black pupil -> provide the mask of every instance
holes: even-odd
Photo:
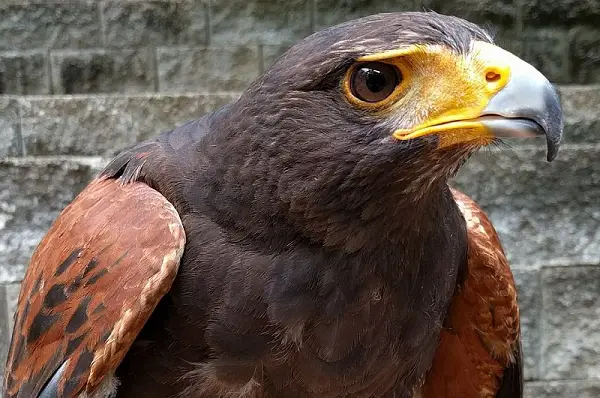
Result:
[[[352,78],[351,83],[352,94],[360,100],[373,103],[382,101],[391,95],[400,82],[401,76],[400,72],[395,66],[384,63],[374,62],[360,66],[355,72]]]
[[[375,69],[367,68],[361,68],[361,74],[364,74],[365,82],[369,91],[374,93],[378,93],[382,91],[386,86],[387,81],[385,75],[380,71]]]

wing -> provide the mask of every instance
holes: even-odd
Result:
[[[512,274],[497,234],[484,212],[469,197],[453,189],[454,197],[466,220],[468,235],[468,261],[450,306],[441,335],[440,343],[431,368],[426,377],[421,394],[423,398],[461,397],[466,398],[513,398],[522,397],[523,383],[519,315],[516,290]]]
[[[112,379],[112,375],[159,301],[169,289],[175,277],[185,244],[185,235],[181,221],[175,209],[160,193],[139,182],[124,185],[113,179],[98,179],[91,183],[59,216],[34,253],[21,287],[4,381],[5,397],[67,397],[105,387]]]

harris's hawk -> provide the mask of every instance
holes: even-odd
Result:
[[[370,16],[317,32],[294,46],[232,104],[122,152],[60,215],[33,255],[21,289],[4,383],[6,397],[400,397],[521,397],[522,390],[519,316],[514,282],[495,230],[481,209],[465,195],[450,188],[448,182],[471,153],[504,137],[545,135],[549,161],[556,156],[562,132],[562,117],[557,94],[546,78],[532,66],[494,45],[488,33],[461,19],[430,13],[393,13]]]

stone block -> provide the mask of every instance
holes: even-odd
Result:
[[[570,33],[570,44],[569,48],[570,62],[570,74],[573,83],[587,84],[588,83],[600,83],[600,30],[587,27],[574,28]],[[600,17],[597,18],[600,22]]]
[[[442,14],[452,15],[463,18],[477,24],[483,25],[488,24],[500,25],[504,27],[511,27],[514,25],[517,13],[517,8],[516,3],[512,0],[483,0],[479,1],[467,0],[455,0],[451,1],[443,0],[417,0],[422,8],[435,11]]]
[[[565,124],[564,142],[582,142],[597,143],[600,139],[600,86],[564,86],[559,88]]]
[[[38,51],[26,51],[24,52],[8,52],[0,53],[0,94],[22,95],[51,94],[49,74],[49,64],[46,52]]]
[[[28,155],[92,155],[111,156],[123,148],[171,129],[187,121],[198,117],[236,99],[239,94],[207,95],[196,94],[172,96],[166,95],[63,97],[29,98],[21,99],[22,113],[22,130],[25,150]]]
[[[0,97],[0,158],[7,156],[16,156],[21,154],[22,148],[20,133],[20,123],[19,106],[16,100],[6,97]]]
[[[211,28],[210,45],[216,44],[228,46],[241,44],[245,45],[259,43],[270,44],[295,43],[312,32],[311,21],[311,0],[232,0],[228,1],[216,0],[211,0]]]
[[[540,336],[541,302],[541,298],[540,273],[539,269],[522,269],[514,268],[513,273],[517,287],[520,313],[524,367],[524,376],[526,380],[534,380],[539,377],[538,366],[540,362],[541,345]]]
[[[206,24],[208,5],[205,0],[170,1],[166,0],[158,1],[151,0],[147,1],[117,1],[111,0],[104,5],[102,10],[105,27],[105,41],[107,46],[114,47],[161,46],[170,45],[202,45],[207,43],[207,28]]]
[[[102,45],[101,28],[97,1],[61,1],[53,0],[41,2],[10,2],[6,4],[0,4],[0,50],[9,50],[38,48],[77,48],[96,47]]]
[[[570,83],[571,79],[569,72],[569,53],[568,49],[569,43],[568,36],[568,32],[560,30],[546,29],[538,30],[526,30],[521,36],[524,43],[524,48],[523,59],[530,63],[546,76],[550,80],[554,83]]]
[[[524,398],[596,398],[600,396],[600,380],[561,380],[559,381],[543,381],[531,382],[525,383],[524,394]]]
[[[56,158],[12,158],[0,160],[0,283],[11,283],[20,281],[33,251],[59,213],[85,186],[100,170],[105,162],[97,158]]]
[[[52,69],[54,90],[55,94],[113,93],[127,93],[154,92],[156,88],[156,75],[153,52],[147,48],[137,50],[120,50],[116,51],[104,50],[70,51],[57,51],[52,53]]]
[[[600,379],[600,263],[595,266],[548,267],[542,272],[543,306],[541,375],[543,379]]]
[[[315,14],[316,29],[332,26],[347,21],[373,14],[385,12],[406,11],[413,11],[417,9],[415,0],[315,0]]]
[[[240,47],[182,48],[159,48],[158,53],[159,88],[161,92],[226,91],[240,91],[246,88],[259,74],[260,63],[258,51],[258,46],[238,46]]]
[[[509,259],[513,265],[527,268],[551,264],[594,263],[600,258],[600,164],[600,147],[596,145],[571,147],[564,146],[559,153],[557,159],[551,163],[546,162],[545,148],[514,148],[500,151],[484,150],[476,155],[462,168],[454,182],[465,192],[473,197],[490,217],[499,233]]]
[[[525,60],[526,54],[526,40],[514,29],[499,28],[495,27],[488,29],[493,35],[495,44],[504,49]]]
[[[600,0],[562,0],[558,1],[538,0],[520,0],[522,7],[522,17],[525,25],[553,26],[565,26],[569,27],[578,24],[583,24],[596,25],[600,17]]]

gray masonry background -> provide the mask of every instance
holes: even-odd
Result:
[[[600,397],[600,139],[600,0],[336,0],[42,1],[0,0],[0,215],[0,357],[4,363],[20,281],[30,255],[54,218],[118,149],[199,116],[235,99],[241,91],[293,43],[321,27],[375,12],[428,9],[461,16],[491,27],[499,43],[535,65],[559,86],[567,123],[565,144],[555,163],[545,163],[543,143],[515,142],[507,149],[479,153],[462,171],[455,182],[487,210],[500,233],[518,282],[522,314],[528,397]]]

